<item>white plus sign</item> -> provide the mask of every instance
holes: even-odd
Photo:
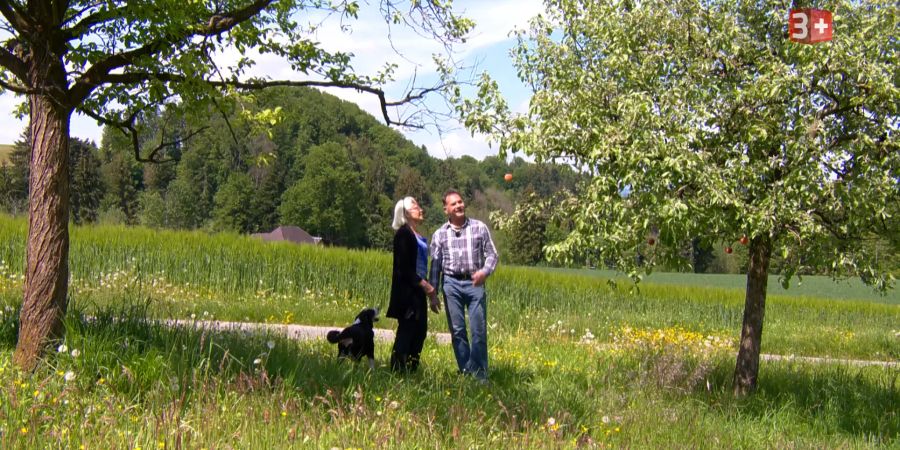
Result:
[[[820,18],[818,23],[816,23],[813,27],[817,30],[819,34],[824,34],[825,32],[829,27],[829,26],[825,21],[823,18]]]

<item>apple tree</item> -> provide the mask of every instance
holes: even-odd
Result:
[[[355,72],[350,53],[326,51],[327,43],[318,42],[315,33],[323,17],[335,17],[346,29],[361,11],[358,1],[286,0],[1,0],[0,9],[0,89],[24,95],[30,120],[28,134],[32,147],[30,163],[28,225],[24,296],[14,362],[24,369],[34,368],[46,344],[61,333],[67,301],[70,200],[68,166],[70,119],[76,111],[128,133],[139,161],[166,160],[166,147],[141,148],[139,136],[140,114],[177,104],[189,111],[210,111],[246,90],[276,85],[342,87],[376,95],[388,124],[415,124],[416,117],[388,115],[389,108],[400,106],[422,106],[422,97],[442,86],[414,86],[401,98],[388,100],[382,87],[392,77],[393,65],[370,75]],[[466,35],[473,23],[454,14],[448,2],[383,0],[370,5],[392,27],[410,27],[422,37],[439,41],[449,50]],[[255,61],[254,57],[279,58],[297,75],[298,80],[278,80],[248,76]],[[229,61],[221,56],[237,52],[238,57]]]
[[[746,235],[749,257],[744,315],[733,385],[736,396],[750,393],[756,388],[769,273],[779,273],[784,283],[805,270],[837,276],[858,276],[882,291],[894,283],[887,267],[877,265],[865,242],[878,236],[897,236],[900,198],[900,7],[894,0],[826,0],[815,5],[834,12],[833,40],[809,46],[788,40],[788,2],[732,0],[549,0],[547,13],[532,20],[529,30],[521,31],[512,54],[520,79],[534,90],[527,113],[518,114],[509,110],[495,82],[485,74],[475,98],[455,100],[469,130],[490,134],[503,151],[522,151],[538,160],[562,158],[592,176],[581,191],[555,204],[574,229],[564,241],[547,249],[552,256],[563,259],[590,252],[637,276],[640,270],[633,255],[645,256],[644,263],[675,262],[683,245],[697,236],[707,244],[735,246]]]

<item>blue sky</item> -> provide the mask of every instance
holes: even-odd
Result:
[[[514,28],[526,28],[528,19],[544,10],[541,0],[498,0],[486,1],[466,0],[454,2],[454,9],[477,22],[465,45],[459,47],[455,57],[467,65],[477,64],[479,71],[486,70],[498,80],[509,104],[513,109],[524,111],[530,94],[517,80],[507,51],[515,42],[508,35]],[[316,37],[329,50],[349,51],[355,53],[354,66],[359,73],[369,73],[381,67],[388,61],[398,64],[396,75],[397,81],[385,87],[388,94],[400,95],[414,73],[420,80],[427,79],[435,73],[431,65],[431,55],[442,50],[437,45],[410,32],[399,32],[396,28],[392,30],[394,47],[404,54],[398,56],[387,39],[387,29],[382,18],[377,16],[377,8],[371,5],[361,7],[360,21],[351,22],[351,33],[342,32],[335,21],[326,22]],[[496,153],[496,145],[492,150],[482,136],[473,136],[453,120],[441,124],[446,131],[442,133],[405,130],[400,131],[417,144],[426,146],[432,155],[438,157],[470,155],[479,159]],[[18,139],[28,123],[14,119],[12,112],[21,99],[4,92],[0,97],[0,117],[7,117],[0,131],[0,143],[11,143]],[[265,74],[274,79],[301,79],[282,62],[271,58],[260,58],[254,74]],[[77,114],[72,119],[71,132],[74,136],[99,142],[102,129],[91,119]],[[329,89],[330,93],[357,104],[380,119],[380,111],[376,97],[347,90]],[[227,61],[236,55],[227,53],[221,56]]]

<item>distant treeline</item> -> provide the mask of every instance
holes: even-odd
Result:
[[[75,138],[70,142],[71,220],[75,223],[138,224],[156,228],[232,231],[242,233],[268,232],[280,225],[298,225],[333,246],[388,249],[394,232],[389,225],[395,200],[411,194],[426,208],[425,232],[431,232],[445,220],[441,205],[441,193],[451,188],[461,191],[467,201],[469,215],[489,222],[490,211],[512,212],[518,204],[546,199],[563,190],[575,191],[586,178],[565,164],[534,164],[518,158],[508,161],[495,156],[479,161],[469,156],[439,160],[352,103],[310,88],[273,88],[210,111],[183,111],[176,107],[143,114],[136,123],[142,159],[159,147],[155,156],[161,163],[138,163],[130,136],[114,128],[105,127],[99,149],[94,143]],[[566,224],[553,223],[546,214],[536,214],[525,223],[492,232],[504,263],[529,264],[544,263],[542,247],[567,236]],[[10,149],[5,145],[0,163],[0,210],[17,216],[27,213],[29,145],[25,136]],[[695,273],[743,273],[748,265],[746,247],[729,242],[717,247],[699,247],[696,240],[684,243],[682,255]],[[874,240],[871,250],[890,271],[900,272],[900,257],[888,241]],[[608,268],[604,261],[583,260],[573,264]],[[722,251],[725,245],[734,246],[732,255]],[[509,183],[503,179],[506,173],[514,175]],[[686,265],[662,270],[685,269]]]
[[[468,202],[470,215],[487,221],[490,210],[512,211],[516,203],[531,192],[544,199],[559,191],[576,189],[581,175],[565,164],[531,164],[519,158],[509,161],[493,156],[480,161],[470,157],[438,159],[353,104],[311,88],[273,88],[210,111],[183,111],[176,107],[142,114],[136,122],[142,158],[159,148],[154,157],[167,163],[138,163],[130,136],[115,128],[105,127],[99,149],[94,143],[75,138],[70,142],[71,220],[76,223],[112,223],[139,224],[151,227],[249,233],[270,231],[279,225],[298,225],[329,244],[358,248],[389,248],[393,232],[390,226],[393,203],[406,195],[417,197],[426,209],[426,230],[431,231],[444,220],[440,197],[449,188],[460,190]],[[23,136],[0,169],[0,209],[17,216],[27,212],[28,142]],[[561,231],[541,225],[541,236],[528,235],[533,242],[527,255],[507,243],[523,239],[498,232],[496,237],[507,262],[535,263],[540,257],[539,247]],[[503,181],[506,173],[514,175],[511,182]]]

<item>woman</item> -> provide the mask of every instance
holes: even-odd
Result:
[[[391,369],[403,372],[417,370],[421,351],[427,334],[427,310],[425,296],[434,293],[434,287],[428,283],[426,273],[428,250],[427,239],[418,233],[417,228],[424,219],[423,211],[414,198],[406,197],[396,203],[392,227],[396,230],[393,242],[393,268],[390,303],[385,316],[399,320],[391,360]]]

